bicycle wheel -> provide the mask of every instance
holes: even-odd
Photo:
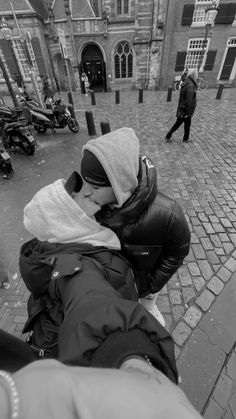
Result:
[[[202,79],[201,84],[201,89],[207,89],[208,85],[208,82],[204,79]]]
[[[200,77],[200,78],[197,79],[198,90],[202,90],[207,88],[208,86],[208,82],[204,79]]]

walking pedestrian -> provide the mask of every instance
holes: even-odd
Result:
[[[184,123],[184,133],[183,142],[187,143],[191,141],[189,138],[190,133],[191,121],[193,115],[196,107],[196,97],[197,85],[196,81],[198,76],[197,70],[193,69],[189,69],[187,77],[183,83],[182,83],[179,96],[179,100],[176,117],[178,118],[167,134],[165,138],[167,142],[170,142],[173,133]]]
[[[178,203],[158,190],[156,169],[148,157],[140,154],[140,146],[139,141],[133,129],[124,127],[100,137],[89,141],[82,149],[81,174],[86,183],[85,196],[102,207],[95,215],[97,221],[103,225],[112,229],[117,235],[121,242],[121,251],[132,264],[142,304],[164,325],[165,321],[156,304],[157,293],[162,289],[172,276],[183,263],[184,259],[188,254],[190,246],[190,233],[188,225],[182,210]]]
[[[82,72],[81,79],[81,81],[83,85],[83,91],[85,92],[85,96],[88,96],[87,91],[88,93],[89,89],[90,86],[87,74],[84,72]]]

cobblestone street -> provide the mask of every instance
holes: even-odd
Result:
[[[210,382],[203,396],[199,387],[199,392],[193,397],[194,390],[183,384],[186,393],[198,409],[203,411],[207,419],[223,418],[228,419],[236,417],[236,357],[235,353],[236,331],[234,324],[224,337],[224,345],[220,344],[221,352],[213,354],[218,344],[211,338],[212,328],[205,326],[207,315],[214,319],[208,323],[212,325],[222,305],[235,303],[236,297],[235,273],[236,268],[236,89],[224,89],[221,100],[216,100],[216,90],[198,91],[198,102],[196,111],[192,120],[191,135],[192,143],[182,144],[183,131],[182,127],[174,134],[170,143],[166,143],[165,135],[174,122],[179,92],[173,92],[171,103],[166,101],[166,92],[144,92],[143,104],[138,103],[138,91],[120,92],[120,104],[115,104],[115,93],[96,94],[96,106],[91,106],[91,98],[75,94],[75,108],[81,127],[80,134],[71,134],[66,129],[54,135],[49,132],[45,135],[37,136],[39,146],[34,157],[29,157],[19,153],[12,156],[15,175],[9,182],[0,177],[1,226],[0,261],[0,327],[22,338],[21,331],[26,318],[26,302],[29,295],[18,273],[18,256],[20,247],[29,237],[22,226],[22,211],[24,206],[39,188],[58,178],[65,178],[74,170],[79,169],[82,145],[90,138],[87,133],[84,111],[92,109],[98,136],[101,132],[100,121],[109,121],[112,130],[125,126],[133,127],[140,140],[142,152],[146,153],[156,165],[159,189],[177,200],[185,212],[191,231],[191,250],[183,265],[162,290],[158,299],[158,307],[165,317],[167,327],[173,336],[182,380],[187,376],[194,381],[185,359],[191,364],[195,350],[201,360],[200,338],[195,338],[200,332],[209,338],[202,351],[206,351],[208,358],[217,359],[218,365],[209,366]],[[5,267],[8,271],[9,285],[4,285],[5,279]],[[232,317],[235,311],[228,305],[228,316]],[[221,314],[227,324],[227,307]]]

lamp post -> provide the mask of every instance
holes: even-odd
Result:
[[[203,42],[203,44],[199,59],[198,68],[198,72],[200,71],[204,72],[204,66],[202,67],[204,57],[205,49],[207,45],[207,39],[210,29],[213,25],[217,14],[219,9],[218,2],[215,0],[213,0],[210,5],[206,7],[205,12],[205,18],[206,16],[205,23],[205,34]]]
[[[14,91],[11,84],[8,74],[3,61],[0,55],[0,66],[3,76],[4,80],[5,79],[9,92],[10,95],[12,99],[14,106],[16,107],[18,106],[18,102]]]
[[[205,51],[207,44],[207,38],[210,30],[213,25],[214,22],[219,9],[218,2],[215,0],[213,0],[210,5],[206,7],[205,12],[206,21],[205,26],[205,34],[202,46],[201,54],[200,54],[198,66],[198,72],[202,71],[203,73],[204,69],[204,66],[202,67],[204,56]]]
[[[24,83],[23,79],[19,66],[15,53],[12,40],[12,30],[11,28],[6,21],[4,17],[2,17],[2,21],[0,27],[2,33],[6,41],[8,41],[10,49],[11,49],[14,60],[16,66],[17,72],[15,80],[19,88],[20,87],[24,87]]]

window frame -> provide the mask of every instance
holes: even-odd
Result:
[[[128,0],[116,0],[116,13],[117,17],[130,16],[130,1]],[[119,14],[118,9],[118,5],[119,1],[121,4],[121,11]],[[124,12],[125,8],[125,4],[127,1],[127,13]]]
[[[195,0],[195,6],[192,21],[191,27],[205,27],[206,23],[207,23],[206,20],[205,10],[204,13],[204,19],[200,21],[195,21],[194,23],[194,17],[195,19],[198,12],[197,9],[201,7],[204,11],[208,5],[211,5],[212,1],[210,0]],[[217,0],[217,4],[219,7],[219,0]],[[213,28],[214,24],[214,22],[212,25]]]
[[[204,42],[204,37],[198,37],[196,38],[190,38],[188,42],[187,51],[185,61],[185,67],[196,69],[198,70],[199,63],[199,59],[200,59],[202,50],[202,46],[198,48],[190,48],[191,43],[194,42],[200,42],[198,41]],[[206,62],[207,54],[210,44],[210,38],[207,38],[206,41],[207,41],[206,45],[204,49],[204,54],[201,66],[199,70],[199,72],[202,72]],[[188,53],[192,51],[199,51],[199,55],[197,56],[200,58],[197,60],[196,65],[191,64],[188,64],[188,58],[191,54]]]
[[[126,40],[122,40],[116,43],[114,50],[113,57],[113,58],[114,79],[119,81],[132,79],[134,76],[134,54],[132,46],[130,42]],[[125,73],[126,77],[122,77],[122,74],[124,74],[124,68],[122,68],[122,64],[121,60],[124,53],[126,56],[126,60],[125,65],[126,69]],[[119,60],[118,66],[119,64],[119,73],[120,77],[116,77],[117,71],[116,65],[116,60],[117,56]],[[132,63],[131,75],[129,77],[129,70],[130,72],[129,65],[129,57],[131,57]],[[129,47],[129,52],[127,53],[126,54],[124,50],[126,43]],[[122,45],[122,49],[121,53],[117,52],[120,45]]]

